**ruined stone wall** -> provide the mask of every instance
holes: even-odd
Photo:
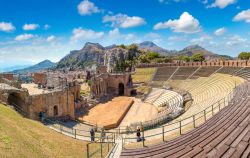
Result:
[[[46,73],[34,73],[33,76],[33,82],[36,84],[44,84],[44,86],[47,82],[47,77]]]
[[[36,95],[30,96],[29,114],[30,118],[34,119],[38,119],[39,113],[40,112],[45,112],[47,117],[58,117],[69,116],[74,119],[75,117],[75,100],[80,98],[80,86],[73,86],[75,87],[70,87],[68,90],[66,89],[63,90],[45,94]],[[58,115],[54,116],[54,107],[57,106],[58,111]]]
[[[100,97],[104,95],[111,95],[115,96],[119,95],[119,85],[120,83],[124,85],[124,95],[127,96],[131,96],[132,84],[133,83],[129,84],[130,75],[128,74],[110,74],[106,73],[92,79],[91,90],[91,91],[96,97]]]
[[[13,74],[9,73],[2,73],[1,75],[0,73],[0,78],[4,78],[10,80],[8,81],[13,81],[14,79],[14,78]]]

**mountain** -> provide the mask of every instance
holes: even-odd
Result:
[[[85,46],[80,50],[76,50],[69,52],[71,53],[67,55],[59,61],[56,67],[59,68],[64,68],[75,67],[73,68],[79,67],[83,67],[94,63],[98,63],[103,64],[104,62],[104,54],[105,48],[99,44],[97,43],[91,43],[89,42],[85,44]]]
[[[158,46],[154,43],[150,41],[145,41],[136,45],[140,48],[138,49],[149,51],[156,52],[162,55],[171,55],[169,54],[174,53],[177,51],[169,50],[165,49]]]
[[[55,63],[54,63],[49,60],[45,60],[35,65],[22,69],[20,69],[12,71],[13,73],[22,74],[28,73],[35,72],[43,70],[50,68],[51,68],[57,64]]]
[[[177,55],[183,55],[192,56],[193,54],[197,54],[199,53],[203,55],[205,55],[203,56],[207,59],[205,60],[208,60],[216,58],[220,58],[220,55],[219,55],[207,50],[204,48],[198,45],[191,45],[187,47],[186,46],[183,50],[176,52],[178,53],[174,53]]]

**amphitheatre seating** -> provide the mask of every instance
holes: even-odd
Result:
[[[237,157],[248,158],[250,155],[250,88],[250,83],[248,81],[235,89],[234,97],[231,101],[228,106],[224,108],[203,124],[191,131],[190,131],[175,139],[156,145],[140,149],[135,149],[123,150],[120,157],[123,158],[143,158],[150,157],[154,158],[171,157],[182,157],[186,158],[195,157]]]
[[[157,88],[152,88],[152,90],[149,94],[144,101],[144,102],[152,104],[157,107],[166,107],[166,109],[172,109],[170,110],[175,111],[177,110],[182,106],[183,102],[183,97],[179,94],[177,92],[163,89]]]
[[[193,102],[192,104],[186,112],[177,119],[180,119],[185,118],[191,116],[196,113],[203,110],[208,107],[217,102],[223,98],[231,91],[232,91],[235,86],[240,84],[244,82],[244,79],[237,77],[225,74],[215,74],[207,78],[202,77],[195,80],[187,80],[184,82],[177,84],[174,83],[176,82],[169,82],[170,85],[175,88],[183,90],[189,92],[192,96]]]
[[[154,88],[152,88],[152,89],[144,101],[144,102],[152,104],[164,91],[164,89]]]
[[[222,67],[213,66],[215,67],[202,67],[189,78],[193,79],[197,79],[199,77],[208,77],[214,73]]]
[[[199,67],[179,67],[179,68],[171,78],[171,79],[176,80],[183,80],[187,79],[190,75],[194,73]]]
[[[176,70],[178,67],[159,67],[157,70],[153,79],[153,81],[164,81],[168,80],[171,76]]]
[[[241,67],[224,67],[217,72],[219,73],[228,74],[233,75],[233,74],[241,69]]]
[[[235,75],[243,78],[247,80],[249,80],[250,78],[250,67],[246,67],[244,68],[239,71],[235,73]]]
[[[168,90],[165,90],[152,104],[157,107],[161,107],[168,106],[168,109],[170,109],[174,111],[183,104],[183,97],[179,94],[176,92]]]

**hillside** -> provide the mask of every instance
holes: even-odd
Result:
[[[28,73],[35,72],[43,70],[50,68],[51,68],[57,64],[55,63],[54,63],[49,60],[45,60],[41,62],[32,66],[22,69],[14,70],[13,73],[22,74]]]
[[[173,51],[165,49],[160,47],[154,43],[150,41],[145,41],[139,44],[137,44],[139,48],[139,49],[149,51],[156,52],[162,55],[171,55],[169,54],[174,53],[177,51]]]
[[[57,68],[82,67],[89,65],[93,63],[98,63],[102,64],[104,61],[104,52],[105,48],[99,44],[97,43],[89,43],[89,42],[85,44],[85,46],[80,50],[76,50],[72,51],[58,62],[57,67]]]
[[[207,60],[220,57],[219,55],[207,50],[204,48],[198,45],[192,45],[187,47],[186,47],[182,50],[177,52],[176,54],[178,55],[182,55],[193,56],[191,55],[199,53],[203,55],[204,55],[204,56]]]
[[[15,157],[30,158],[35,157],[33,158],[38,158],[70,157],[78,157],[78,158],[86,156],[85,148],[85,144],[83,141],[79,141],[60,134],[46,127],[40,123],[36,121],[30,120],[22,117],[18,113],[11,109],[5,106],[0,104],[0,158],[11,158]]]

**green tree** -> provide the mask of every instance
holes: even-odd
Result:
[[[148,55],[140,55],[138,59],[140,61],[138,62],[145,63],[149,63],[150,62],[147,56]]]
[[[186,61],[184,62],[189,62],[190,61],[190,57],[186,55],[181,55],[183,56],[179,56],[179,60]]]
[[[193,54],[191,58],[193,60],[191,61],[197,62],[201,62],[205,60],[204,56],[202,54],[198,53],[199,54]]]
[[[238,56],[239,59],[244,60],[249,60],[250,58],[250,52],[241,52]]]
[[[154,58],[159,58],[160,57],[159,53],[153,52],[151,52],[147,54],[148,59],[151,60],[156,59]]]

